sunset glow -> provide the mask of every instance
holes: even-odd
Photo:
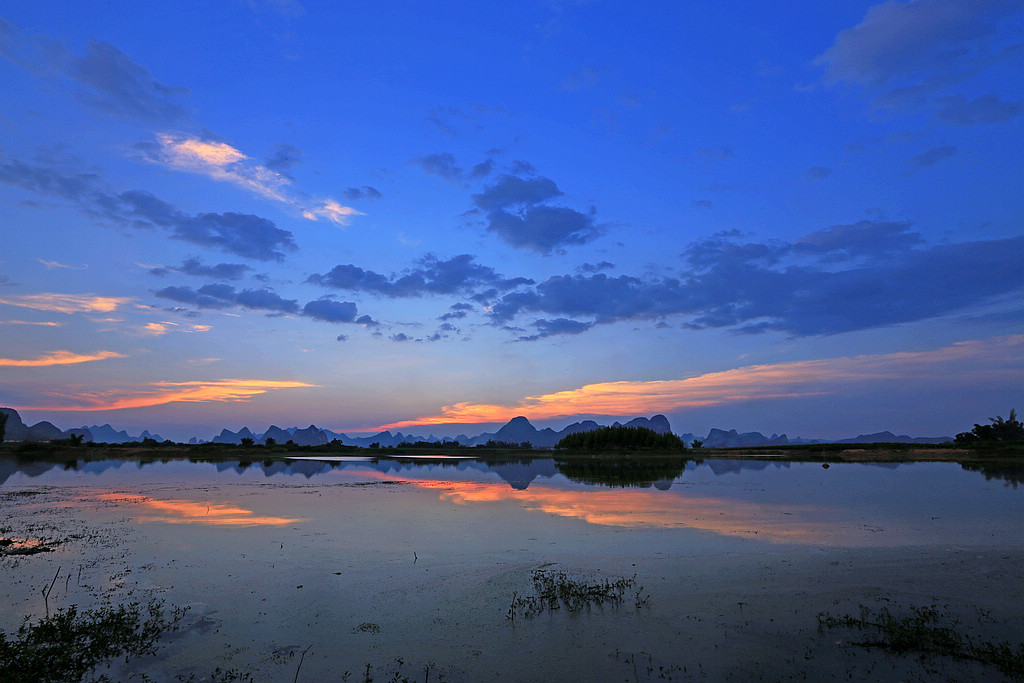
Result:
[[[155,382],[150,384],[151,388],[134,391],[124,390],[113,390],[103,393],[59,396],[64,401],[36,409],[63,411],[94,411],[117,410],[161,405],[176,402],[200,403],[209,402],[245,402],[258,395],[277,389],[312,388],[318,385],[294,381],[226,379],[211,381],[171,382]]]
[[[281,526],[306,521],[305,519],[257,515],[254,511],[228,503],[191,500],[157,499],[146,496],[121,493],[106,493],[95,496],[100,500],[120,506],[141,509],[137,520],[144,523],[159,522],[177,524],[194,524],[237,527],[246,526]]]

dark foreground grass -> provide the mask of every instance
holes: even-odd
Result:
[[[570,613],[576,613],[594,606],[601,606],[607,604],[618,606],[624,602],[627,594],[632,596],[635,606],[639,608],[647,604],[648,600],[643,587],[636,588],[636,578],[602,579],[594,580],[570,576],[566,572],[538,569],[533,572],[532,577],[535,591],[535,595],[521,596],[514,592],[506,617],[513,621],[517,615],[532,617],[542,613],[565,609]]]
[[[74,605],[32,623],[27,617],[12,638],[0,631],[0,683],[35,681],[41,683],[79,681],[110,681],[107,675],[94,675],[97,667],[123,656],[125,661],[155,653],[159,639],[167,632],[176,630],[187,609],[175,609],[165,615],[162,601],[152,600],[145,606],[135,603],[81,611]]]
[[[867,648],[879,648],[895,654],[917,654],[925,656],[936,656],[976,662],[993,667],[1014,680],[1024,680],[1024,643],[1014,646],[1007,642],[997,642],[982,640],[963,630],[958,620],[941,613],[933,605],[928,607],[911,607],[908,615],[898,615],[883,607],[875,611],[863,606],[858,617],[848,615],[834,616],[826,612],[818,615],[819,629],[847,628],[863,632],[866,638],[851,644]]]

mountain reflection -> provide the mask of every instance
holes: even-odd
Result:
[[[646,488],[653,486],[658,489],[667,490],[675,479],[684,473],[688,460],[681,458],[620,459],[614,460],[586,457],[555,458],[556,469],[569,479],[573,481],[590,485],[600,485],[619,488],[635,487]]]
[[[155,522],[197,524],[223,526],[279,526],[304,521],[300,518],[290,518],[256,515],[253,511],[227,503],[186,500],[164,500],[138,495],[119,493],[105,493],[95,497],[101,501],[118,505],[141,508],[144,512],[136,518],[140,522]]]

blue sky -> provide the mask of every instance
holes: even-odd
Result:
[[[825,438],[887,429],[921,435],[951,434],[1019,404],[1024,373],[1024,163],[1024,2],[932,0],[770,4],[746,2],[635,3],[591,2],[319,4],[281,0],[192,3],[10,3],[0,11],[0,90],[6,93],[0,140],[0,403],[64,427],[107,423],[183,440],[215,429],[315,424],[348,433],[388,427],[418,434],[476,433],[522,413],[539,426],[664,412],[679,433],[726,427]]]

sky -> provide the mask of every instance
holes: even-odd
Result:
[[[64,428],[107,423],[135,434],[147,428],[173,440],[210,438],[224,428],[315,425],[351,434],[389,429],[420,435],[477,434],[524,414],[537,427],[665,414],[677,433],[705,434],[711,427],[834,439],[885,430],[919,436],[951,435],[1024,404],[1024,0],[914,0],[766,3],[732,0],[634,3],[587,1],[337,3],[287,0],[53,2],[0,4],[0,403]]]

